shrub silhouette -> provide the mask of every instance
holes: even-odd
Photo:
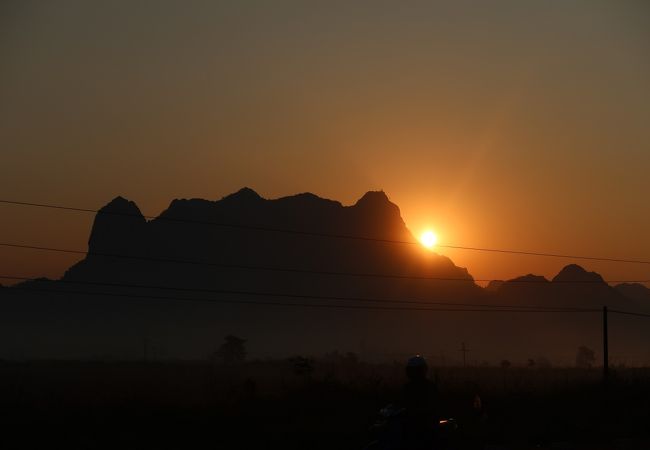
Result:
[[[214,354],[215,358],[216,359],[226,364],[230,364],[242,362],[245,360],[247,353],[245,347],[246,340],[233,335],[229,335],[225,337],[225,341]]]
[[[590,368],[594,365],[595,361],[595,352],[591,349],[585,346],[579,346],[576,356],[576,367],[583,368]]]

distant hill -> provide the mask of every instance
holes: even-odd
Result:
[[[402,220],[399,209],[384,192],[367,192],[351,207],[307,193],[276,199],[266,199],[247,187],[219,200],[174,200],[157,218],[146,220],[135,203],[119,196],[98,211],[90,233],[87,256],[69,268],[61,280],[35,280],[0,290],[0,357],[127,358],[203,358],[216,348],[226,333],[246,337],[252,354],[260,357],[321,353],[334,350],[361,352],[364,359],[390,359],[417,352],[452,361],[459,356],[455,349],[462,340],[477,344],[476,357],[491,359],[555,355],[570,361],[576,346],[600,341],[597,315],[501,313],[485,312],[483,305],[600,307],[605,304],[622,308],[636,308],[639,301],[606,284],[599,275],[574,264],[565,267],[551,280],[532,275],[490,284],[486,290],[476,285],[468,270],[418,244]],[[443,308],[451,311],[405,311],[394,308]],[[457,312],[461,304],[474,305],[471,312]]]
[[[561,269],[556,276],[549,281],[545,277],[530,274],[506,281],[500,284],[496,290],[496,295],[504,301],[517,301],[517,299],[525,299],[530,303],[558,307],[568,306],[591,307],[598,308],[606,305],[613,307],[629,309],[639,307],[638,303],[632,299],[625,296],[618,290],[608,284],[603,280],[602,276],[595,272],[589,272],[577,264],[570,264]]]
[[[636,302],[644,307],[649,308],[650,306],[650,289],[644,285],[639,283],[621,283],[614,287],[618,292],[627,298]]]

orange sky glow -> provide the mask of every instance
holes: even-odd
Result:
[[[11,2],[0,18],[3,69],[0,73],[1,196],[6,199],[98,208],[119,194],[136,202],[145,214],[157,215],[176,197],[218,199],[247,185],[268,199],[307,191],[351,205],[368,190],[384,190],[399,208],[414,237],[431,228],[441,244],[641,259],[650,259],[650,210],[648,206],[650,155],[650,8],[642,2],[579,1],[568,3],[505,1],[493,6],[443,2],[409,5],[328,2],[309,6],[287,2],[205,3],[160,1],[154,11],[139,2],[96,3],[71,0],[65,3]],[[0,240],[85,250],[92,219],[89,214],[39,210],[1,205]],[[531,272],[551,277],[569,260],[495,254],[436,248],[478,278],[503,279]],[[21,250],[0,249],[0,275],[59,276],[78,257]],[[610,279],[650,279],[647,265],[590,262],[582,264]]]

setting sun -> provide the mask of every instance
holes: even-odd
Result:
[[[423,246],[430,249],[434,247],[438,240],[437,236],[433,231],[429,230],[423,232],[420,237],[420,242],[421,242]]]

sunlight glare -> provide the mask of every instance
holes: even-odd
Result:
[[[420,241],[425,248],[431,249],[435,246],[438,240],[437,236],[436,235],[433,231],[429,230],[423,232],[420,238]]]

